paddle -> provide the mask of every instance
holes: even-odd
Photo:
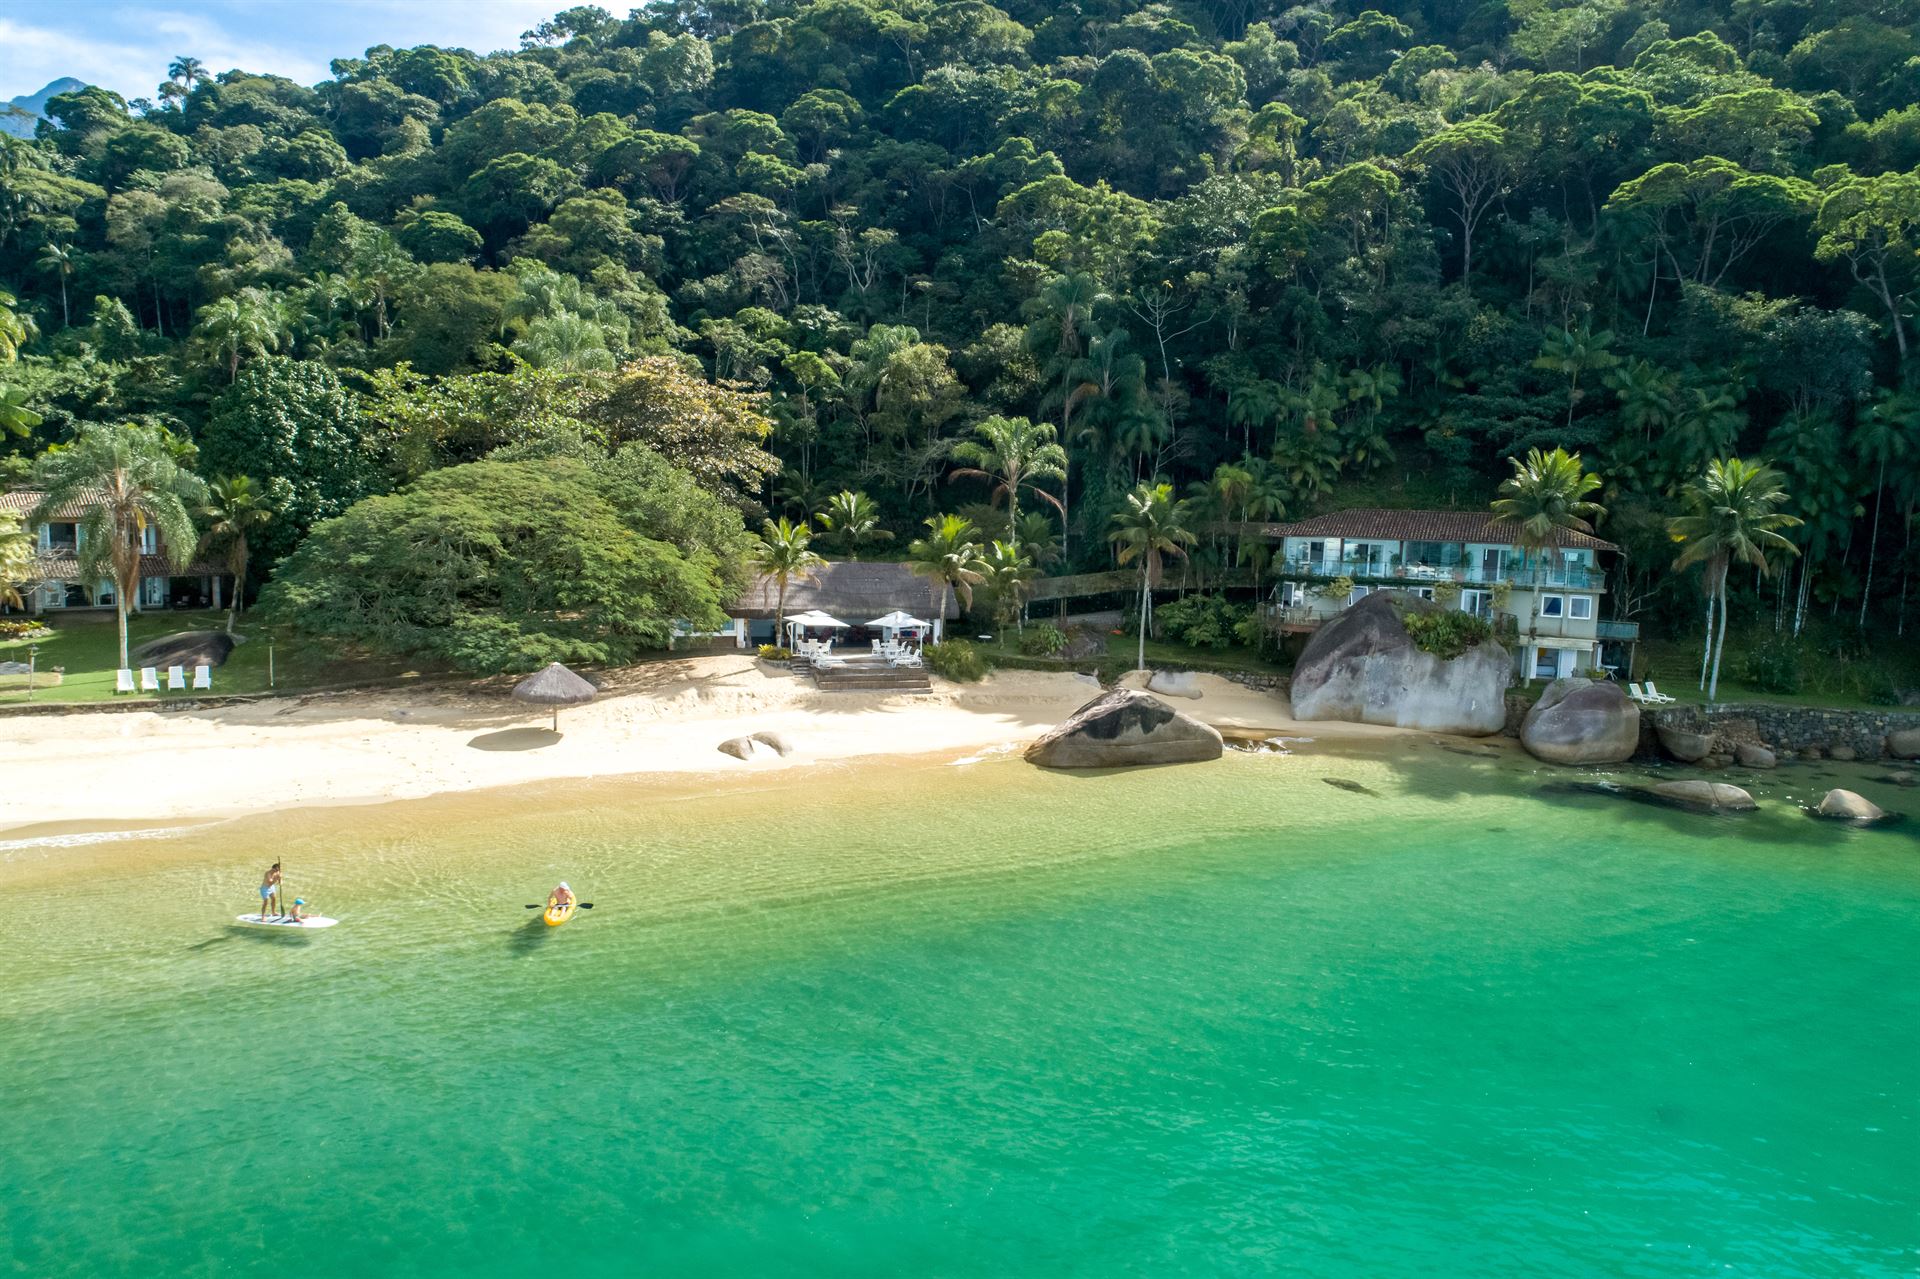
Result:
[[[577,909],[592,909],[595,903],[577,902],[574,904]],[[548,906],[541,904],[527,904],[524,909],[537,910],[544,910]]]

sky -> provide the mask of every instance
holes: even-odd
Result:
[[[368,46],[383,43],[402,48],[427,42],[484,52],[518,47],[520,34],[566,7],[573,0],[148,0],[0,0],[0,101],[35,92],[57,77],[70,76],[134,97],[152,97],[172,58],[191,54],[216,73],[234,68],[282,75],[308,85],[330,78],[328,64],[333,58],[359,56]],[[602,5],[618,13],[632,5]]]

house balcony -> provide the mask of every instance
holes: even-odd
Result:
[[[1481,586],[1505,583],[1518,588],[1558,588],[1599,591],[1605,587],[1605,572],[1593,567],[1553,565],[1508,566],[1492,570],[1483,565],[1391,565],[1375,561],[1296,558],[1276,561],[1268,575],[1282,579],[1323,580],[1347,577],[1359,584],[1384,584],[1408,588],[1429,587],[1441,582],[1452,582],[1465,586]]]

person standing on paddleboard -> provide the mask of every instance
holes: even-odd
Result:
[[[278,901],[281,878],[281,864],[276,862],[266,871],[259,889],[259,894],[262,901],[262,915],[279,914]]]

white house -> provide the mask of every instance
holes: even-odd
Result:
[[[19,590],[28,612],[36,614],[114,608],[116,586],[110,578],[87,580],[80,574],[79,557],[86,533],[82,525],[89,507],[82,499],[53,511],[49,518],[29,529],[38,544],[32,578]],[[139,591],[131,603],[134,611],[175,607],[222,607],[225,565],[196,560],[176,571],[155,529],[148,527],[143,534]],[[0,513],[25,520],[40,503],[44,494],[35,489],[0,492]]]
[[[1270,613],[1282,631],[1307,631],[1374,590],[1403,590],[1429,598],[1451,599],[1455,607],[1488,619],[1516,651],[1516,668],[1522,678],[1556,678],[1603,666],[1603,643],[1637,640],[1637,623],[1601,622],[1607,582],[1599,555],[1618,552],[1616,545],[1591,535],[1562,530],[1547,550],[1529,553],[1516,546],[1514,530],[1485,514],[1413,510],[1357,509],[1261,527],[1260,534],[1279,546],[1268,575],[1278,580]],[[1348,589],[1328,589],[1342,580],[1352,583]]]

